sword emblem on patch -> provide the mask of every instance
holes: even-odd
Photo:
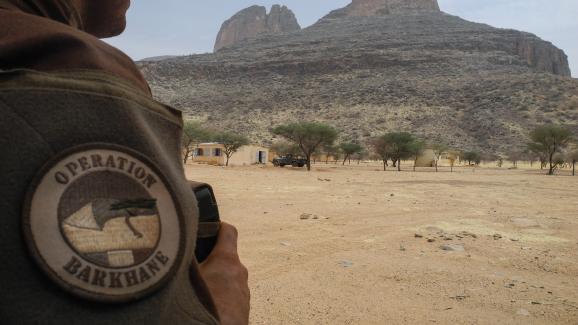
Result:
[[[172,275],[182,256],[184,236],[182,219],[169,186],[159,169],[139,153],[117,146],[96,144],[81,147],[60,155],[43,169],[30,189],[24,211],[24,229],[28,245],[33,256],[47,275],[69,292],[88,299],[106,302],[123,302],[138,299],[161,287]]]

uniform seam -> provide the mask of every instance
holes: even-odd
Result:
[[[16,90],[18,91],[27,90],[33,90],[44,93],[54,91],[58,92],[71,93],[90,95],[98,97],[103,98],[113,99],[131,103],[137,105],[141,111],[145,111],[153,114],[174,125],[178,127],[179,131],[183,129],[181,123],[176,122],[177,118],[173,120],[161,113],[151,109],[149,109],[141,103],[137,101],[113,95],[99,93],[90,91],[76,90],[72,90],[59,88],[45,87],[40,88],[38,87],[22,87],[20,88],[4,88],[0,89],[0,93],[4,93]]]
[[[4,99],[0,97],[0,104],[1,104],[8,109],[31,129],[35,134],[39,136],[42,142],[50,149],[51,153],[51,154],[55,154],[55,150],[45,138],[43,134],[36,128],[25,118],[15,109],[10,105]]]

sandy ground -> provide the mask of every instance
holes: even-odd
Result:
[[[251,324],[578,324],[578,177],[560,176],[548,177],[535,170],[477,169],[460,168],[457,172],[434,173],[425,169],[415,172],[379,171],[379,165],[342,166],[318,164],[312,172],[294,168],[252,167],[227,168],[199,165],[187,165],[187,176],[191,179],[212,183],[219,201],[222,218],[236,225],[240,232],[240,256],[249,269],[252,294]]]

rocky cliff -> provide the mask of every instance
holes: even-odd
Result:
[[[267,28],[266,32],[271,33],[281,33],[297,31],[301,29],[301,28],[294,14],[290,9],[285,6],[273,5],[267,18]]]
[[[142,71],[150,82],[156,97],[185,111],[188,115],[218,126],[249,134],[256,141],[266,143],[274,140],[268,130],[277,124],[299,120],[316,120],[330,123],[342,130],[344,139],[360,141],[384,132],[397,130],[414,132],[426,139],[443,139],[455,147],[494,151],[525,144],[528,130],[538,124],[550,122],[576,125],[578,118],[578,81],[568,77],[570,73],[565,52],[531,34],[469,22],[436,10],[420,9],[368,16],[329,15],[310,27],[294,33],[275,35],[263,34],[255,38],[222,49],[215,54],[197,55],[141,64]]]
[[[513,51],[515,53],[530,66],[539,71],[542,71],[558,75],[570,77],[571,73],[567,55],[561,50],[552,45],[551,43],[543,41],[533,35],[525,33],[521,33],[516,38],[514,42]]]
[[[221,28],[218,34],[214,48],[216,51],[224,47],[232,45],[244,40],[255,37],[261,34],[270,33],[268,34],[282,33],[296,31],[301,29],[293,12],[285,6],[273,5],[269,14],[267,14],[266,8],[261,6],[253,6],[242,10],[223,23]]]
[[[440,10],[437,0],[353,0],[352,3],[345,8],[333,11],[328,17],[351,16],[370,16],[406,13],[433,12],[439,12]]]

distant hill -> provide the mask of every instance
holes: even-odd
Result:
[[[157,56],[153,57],[145,58],[139,61],[150,62],[156,62],[161,61],[178,57],[179,56],[169,55],[166,55],[162,56]]]
[[[565,123],[575,127],[578,120],[578,81],[571,78],[567,57],[563,51],[532,34],[475,23],[441,12],[436,0],[354,0],[348,7],[333,11],[310,27],[289,33],[264,34],[221,49],[216,53],[174,58],[157,62],[141,62],[140,66],[157,98],[185,111],[189,115],[215,125],[248,134],[256,141],[266,144],[274,140],[268,129],[281,123],[300,120],[316,120],[329,123],[342,130],[344,139],[361,141],[387,131],[409,131],[417,133],[427,140],[442,139],[459,148],[501,152],[525,143],[529,129],[538,124],[549,122]]]

